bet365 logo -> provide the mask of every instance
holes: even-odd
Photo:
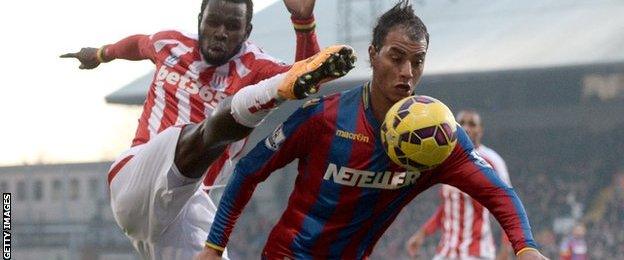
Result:
[[[183,89],[191,95],[197,95],[205,102],[214,107],[218,106],[218,103],[228,96],[224,92],[213,89],[208,85],[200,85],[188,70],[184,75],[182,75],[174,70],[170,70],[165,66],[161,66],[156,74],[155,85],[161,88],[166,83],[170,85],[176,86],[181,89]]]

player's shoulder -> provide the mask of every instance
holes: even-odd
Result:
[[[152,40],[166,40],[166,39],[182,41],[197,41],[198,37],[197,34],[190,33],[178,30],[172,29],[168,29],[170,30],[163,30],[155,33],[150,36]]]
[[[312,116],[323,112],[324,98],[325,97],[317,97],[308,100],[304,102],[298,110],[299,112],[308,116],[308,117],[312,117]]]
[[[279,64],[285,64],[284,62],[279,59],[272,56],[264,51],[261,47],[250,41],[245,41],[247,42],[244,42],[240,52],[239,51],[239,55],[235,55],[235,57],[238,56],[243,56],[252,57],[254,60],[259,61],[269,62]]]
[[[442,165],[452,165],[456,162],[465,160],[467,158],[469,159],[475,157],[475,155],[480,158],[477,153],[472,142],[467,134],[463,128],[457,123],[456,128],[454,135],[455,135],[456,143],[455,147],[447,159],[443,163]]]
[[[311,99],[306,101],[302,104],[301,109],[313,109],[317,108],[320,103],[321,103],[322,98],[313,98]]]
[[[331,100],[335,99],[335,95],[316,97],[317,98],[312,98],[304,102],[299,109],[295,112],[296,116],[305,117],[309,120],[318,120],[322,119],[325,115],[325,109],[328,101],[331,102]]]
[[[334,117],[338,111],[338,107],[345,107],[351,105],[358,105],[361,98],[353,98],[354,94],[358,94],[359,89],[357,88],[346,91],[330,94],[315,98],[310,99],[304,102],[302,106],[298,110],[300,114],[305,114],[309,117],[312,117],[314,115],[320,115],[318,118]],[[352,104],[345,104],[347,103],[354,103]]]
[[[456,151],[458,147],[460,150],[469,151],[471,151],[475,149],[473,144],[465,130],[458,124],[456,126],[456,130],[455,134],[457,139]]]
[[[482,144],[477,149],[480,154],[487,159],[492,161],[499,162],[504,162],[504,161],[500,155],[493,149],[489,147]]]

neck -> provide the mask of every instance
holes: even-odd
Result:
[[[388,100],[382,93],[375,93],[380,91],[376,89],[374,80],[370,82],[370,102],[374,116],[379,122],[383,122],[386,114],[389,108],[394,104]]]

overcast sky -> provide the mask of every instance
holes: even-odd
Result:
[[[149,34],[165,29],[175,29],[192,32],[196,32],[196,19],[201,1],[125,0],[93,1],[87,0],[59,0],[55,1],[14,1],[4,2],[0,11],[0,22],[3,34],[0,46],[3,51],[0,66],[2,81],[0,85],[0,165],[13,165],[47,163],[82,162],[112,160],[131,143],[141,108],[106,104],[103,97],[151,70],[154,66],[148,61],[137,62],[117,61],[102,65],[93,71],[78,71],[78,61],[58,59],[59,54],[71,51],[76,51],[85,46],[97,47],[114,42],[128,35],[139,33]],[[254,0],[256,12],[277,0]]]

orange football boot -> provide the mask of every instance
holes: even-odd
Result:
[[[352,48],[346,45],[334,45],[323,50],[311,57],[293,64],[282,83],[278,87],[278,94],[285,99],[303,99],[314,93],[318,92],[318,88],[320,84],[336,79],[345,75],[355,67],[356,57]]]

